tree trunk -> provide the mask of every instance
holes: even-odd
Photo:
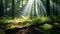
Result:
[[[3,0],[0,0],[0,16],[4,16],[4,11]]]
[[[56,8],[54,5],[53,3],[53,8],[54,16],[58,16],[57,5],[57,0],[53,0],[53,1],[56,5]]]
[[[12,17],[14,20],[14,0],[12,0]]]
[[[50,16],[50,1],[48,0],[46,0],[46,4],[47,16]]]
[[[6,7],[6,16],[7,14],[7,0],[5,1]]]
[[[36,1],[34,0],[34,16],[38,16],[36,14]]]

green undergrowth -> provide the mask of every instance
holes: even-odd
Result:
[[[35,24],[40,23],[40,24],[43,23],[51,21],[50,17],[32,17],[34,18],[26,17],[22,16],[22,18],[17,18],[11,19],[11,17],[7,18],[3,17],[3,19],[0,19],[0,24],[1,24],[0,28],[10,29],[19,28],[28,27]],[[55,18],[58,18],[54,16],[53,18],[52,16],[53,20],[54,20],[58,20]],[[57,25],[57,22],[55,21],[55,23],[53,24]],[[45,24],[43,28],[47,29],[44,27],[46,26]],[[49,26],[48,24],[47,27]],[[51,25],[51,27],[52,27],[52,26]]]
[[[5,32],[0,32],[0,34],[5,34]]]

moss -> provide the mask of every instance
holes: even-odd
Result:
[[[49,24],[45,24],[41,27],[45,30],[50,30],[53,26]]]
[[[5,32],[0,32],[0,34],[5,34]]]

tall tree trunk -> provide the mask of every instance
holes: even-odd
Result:
[[[6,7],[6,16],[7,14],[7,0],[5,1]]]
[[[50,16],[50,1],[48,0],[46,0],[46,4],[47,16]]]
[[[12,17],[14,20],[14,0],[12,0]]]
[[[53,0],[53,1],[56,5],[56,8],[54,5],[53,3],[53,8],[54,16],[58,16],[57,5],[57,0]]]
[[[34,0],[34,16],[36,16],[36,1]]]
[[[4,11],[3,0],[0,0],[0,16],[4,16]]]
[[[23,0],[22,1],[22,12],[23,10]]]
[[[20,6],[20,1],[22,0],[17,0],[17,5]]]

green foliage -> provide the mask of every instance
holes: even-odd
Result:
[[[27,27],[31,25],[32,21],[29,17],[23,17],[21,18],[17,18],[9,20],[5,20],[4,23],[8,23],[7,26],[8,29],[12,28],[10,29],[14,28],[12,29],[17,28]]]
[[[6,34],[4,32],[0,32],[0,34]]]
[[[50,30],[53,26],[49,24],[45,24],[41,27],[45,30]]]
[[[52,16],[52,20],[57,23],[57,22],[60,23],[60,16]]]
[[[4,17],[4,16],[2,16],[0,17],[0,28],[5,28],[5,29],[23,28],[23,27],[28,27],[32,25],[36,25],[36,27],[38,27],[36,24],[39,23],[42,24],[42,23],[49,22],[50,20],[52,20],[52,22],[55,22],[50,24],[44,24],[44,25],[42,25],[42,29],[43,29],[47,31],[47,30],[50,30],[52,27],[60,27],[60,16],[52,16],[52,19],[50,19],[50,17],[47,16],[47,17],[35,17],[33,16],[33,18],[31,20],[30,17],[24,17],[23,15],[22,18],[17,18],[15,17],[15,19],[12,19],[12,17]],[[24,6],[26,6],[28,0],[23,0],[23,4],[21,3],[22,2],[22,0],[17,2],[17,0],[15,0],[15,2],[14,2],[15,4],[14,4],[15,6],[14,6],[15,7],[15,11],[14,11],[15,15],[18,15],[19,16],[21,13],[20,13],[23,7],[24,8]],[[12,10],[11,7],[12,7],[12,0],[4,0],[3,4],[4,4],[4,7],[6,7],[5,3],[6,3],[6,1],[7,1],[7,13],[9,13],[9,16],[11,14],[11,11]],[[60,0],[57,1],[57,5],[60,5],[59,1],[60,2]],[[32,6],[32,11],[34,11],[34,5]],[[6,12],[5,10],[6,10],[6,8],[4,8],[4,15]],[[0,34],[6,34],[4,32],[0,32]],[[51,24],[54,24],[54,25],[51,25]],[[17,13],[19,13],[19,15]],[[8,8],[10,8],[8,9]],[[23,6],[22,6],[23,5]],[[38,6],[39,7],[39,6]],[[40,11],[40,10],[39,10]],[[18,11],[18,12],[17,12]],[[1,12],[2,13],[2,12]]]
[[[30,17],[26,17],[22,16],[22,18],[9,19],[4,18],[0,20],[0,24],[1,22],[4,23],[9,23],[6,25],[10,27],[7,28],[16,28],[16,27],[20,28],[25,27],[29,27],[30,25],[40,22],[38,23],[42,22],[42,23],[46,21],[49,21],[49,17],[37,17],[30,19]]]
[[[22,18],[9,19],[4,18],[0,20],[1,21],[2,21],[2,23],[3,23],[7,26],[1,26],[2,28],[6,27],[5,30],[7,29],[11,29],[18,28],[28,27],[32,25],[36,25],[35,27],[40,27],[35,24],[39,23],[42,24],[43,23],[51,21],[50,20],[50,18],[48,17],[35,17],[30,19],[30,17],[26,17],[22,16]],[[60,26],[60,24],[56,22],[56,23],[53,24],[55,25],[47,24],[42,25],[42,27],[41,28],[46,31],[51,30],[52,27],[53,29],[54,25],[59,26]],[[3,21],[3,20],[4,20],[5,21]],[[0,23],[1,23],[1,22],[0,22]]]
[[[11,3],[12,0],[4,0],[7,1],[9,3]]]
[[[6,20],[11,20],[13,18],[11,17],[7,17],[7,18],[3,16],[1,16],[0,19],[0,23],[4,22],[3,23],[5,22],[6,24]]]
[[[50,21],[50,18],[48,17],[35,17],[37,18],[33,18],[32,21],[35,22],[43,22]]]

